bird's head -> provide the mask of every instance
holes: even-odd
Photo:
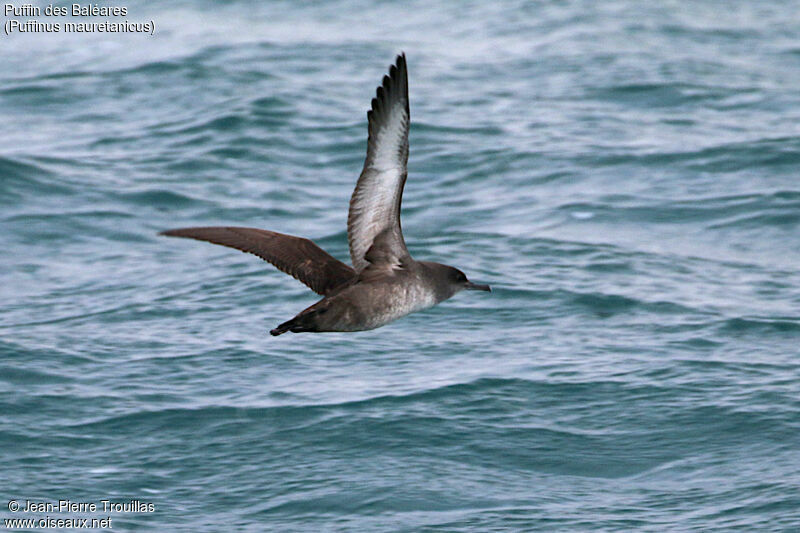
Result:
[[[456,268],[450,266],[437,263],[425,263],[429,270],[434,273],[438,288],[438,296],[440,301],[447,299],[459,292],[463,290],[477,290],[491,292],[490,286],[486,284],[479,284],[471,282],[463,272]]]

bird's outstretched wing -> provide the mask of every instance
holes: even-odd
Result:
[[[368,146],[364,167],[351,198],[348,217],[348,239],[353,266],[358,273],[369,264],[364,255],[372,245],[376,236],[388,229],[385,243],[395,260],[408,256],[400,225],[400,214],[403,189],[407,177],[408,137],[410,119],[408,89],[408,79],[405,54],[400,54],[379,88],[368,112]]]
[[[310,240],[302,238],[260,229],[240,227],[194,227],[163,231],[161,235],[196,239],[234,248],[258,256],[272,264],[280,270],[294,277],[319,294],[326,295],[356,278],[356,273],[351,267],[334,258]]]

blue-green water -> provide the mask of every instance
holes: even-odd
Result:
[[[155,20],[156,35],[1,35],[0,116],[0,514],[4,518],[106,517],[108,513],[10,513],[7,501],[153,502],[153,513],[113,513],[113,531],[796,531],[800,524],[800,6],[795,2],[522,2],[279,2],[127,3],[130,21]],[[364,333],[268,336],[268,331],[317,299],[307,288],[252,256],[209,244],[156,237],[162,229],[193,225],[248,225],[310,237],[342,260],[347,258],[345,224],[348,199],[364,159],[368,102],[396,52],[409,56],[412,116],[410,172],[404,198],[403,225],[412,255],[457,266],[495,292],[469,293],[380,329]]]

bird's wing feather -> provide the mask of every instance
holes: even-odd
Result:
[[[400,227],[400,213],[403,189],[407,176],[409,117],[408,80],[405,54],[400,54],[379,88],[368,113],[368,147],[364,167],[351,198],[348,216],[348,235],[351,258],[355,270],[360,272],[368,265],[365,254],[378,234],[388,230],[387,244],[396,258],[409,256]]]
[[[351,267],[334,258],[308,239],[260,229],[240,227],[193,227],[163,231],[161,235],[196,239],[234,248],[257,256],[269,262],[282,271],[296,278],[317,293],[323,295],[329,294],[339,287],[356,279],[356,273]]]

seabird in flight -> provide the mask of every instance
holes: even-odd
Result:
[[[308,239],[265,230],[241,227],[194,227],[163,231],[161,235],[196,239],[230,247],[259,256],[306,285],[324,298],[270,331],[275,336],[285,333],[369,330],[382,326],[411,313],[431,307],[465,289],[491,291],[488,285],[472,283],[459,269],[438,263],[414,260],[407,250],[401,230],[400,217],[402,194],[407,177],[408,137],[410,119],[406,57],[401,53],[384,78],[368,113],[368,140],[366,160],[350,201],[347,228],[352,267],[336,259]]]

